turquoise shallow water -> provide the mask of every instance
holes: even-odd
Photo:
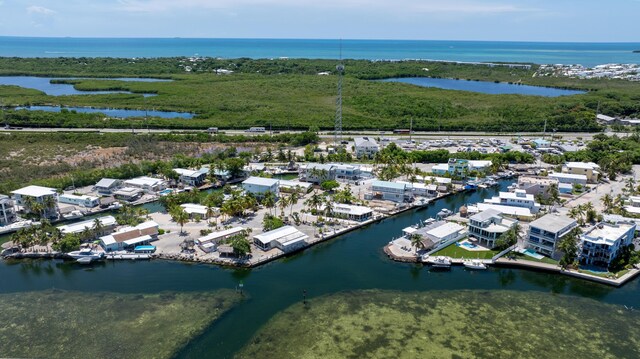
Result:
[[[153,57],[188,56],[196,55],[229,58],[276,58],[280,57],[301,58],[339,58],[340,40],[278,39],[210,39],[164,38],[143,39],[135,38],[54,38],[0,37],[0,56],[35,57]],[[378,60],[379,59],[426,59],[460,61],[507,62],[530,62],[542,64],[579,64],[590,66],[606,63],[640,63],[640,53],[633,53],[633,50],[640,50],[640,43],[570,43],[524,42],[459,41],[381,40],[342,40],[342,53],[345,58]]]

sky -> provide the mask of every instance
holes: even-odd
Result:
[[[640,42],[640,0],[403,0],[106,0],[0,0],[0,35],[9,36],[62,37],[169,37],[238,38],[386,39],[533,41],[631,42]]]

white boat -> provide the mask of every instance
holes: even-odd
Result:
[[[70,220],[80,218],[84,216],[82,212],[78,210],[74,210],[74,211],[69,212],[71,213],[63,214],[62,217],[66,220]]]
[[[80,250],[67,253],[68,256],[82,263],[86,263],[91,261],[103,259],[105,254],[102,252],[96,252],[91,248],[87,247],[85,248],[81,248]]]
[[[451,210],[444,208],[436,214],[437,218],[441,219],[449,216],[453,214],[453,213]]]
[[[478,270],[484,270],[488,267],[481,261],[476,259],[471,259],[473,260],[467,260],[463,262],[463,264],[466,268]]]
[[[437,268],[450,268],[452,261],[450,257],[444,256],[439,256],[435,257],[427,257],[425,262]]]

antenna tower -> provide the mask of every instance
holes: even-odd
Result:
[[[335,128],[334,138],[334,142],[337,146],[342,140],[342,85],[344,69],[344,66],[342,62],[342,41],[340,40],[340,59],[339,63],[336,67],[338,74],[337,96],[336,103]]]

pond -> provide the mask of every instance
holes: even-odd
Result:
[[[336,314],[358,314],[366,303],[357,298],[372,299],[371,311],[362,311],[362,320],[375,319],[388,320],[379,313],[393,314],[386,309],[405,297],[416,304],[415,308],[398,307],[394,309],[412,317],[421,306],[431,308],[430,292],[446,312],[462,313],[445,327],[452,337],[459,338],[464,332],[459,326],[473,321],[463,316],[496,315],[509,311],[509,293],[523,294],[515,297],[521,311],[507,321],[495,320],[497,326],[514,323],[535,327],[535,318],[526,315],[528,307],[541,316],[540,303],[523,297],[531,293],[531,298],[549,298],[543,303],[554,306],[554,310],[570,312],[542,317],[545,330],[539,339],[556,343],[561,339],[552,328],[554,319],[560,321],[563,328],[573,326],[576,311],[571,309],[577,303],[570,298],[585,298],[586,313],[593,313],[599,308],[590,302],[610,303],[603,310],[625,311],[622,305],[636,306],[640,299],[639,280],[633,281],[621,288],[613,288],[555,274],[493,267],[485,271],[472,272],[458,266],[447,272],[433,271],[421,265],[393,262],[386,257],[381,248],[392,238],[400,235],[403,228],[433,216],[444,208],[456,210],[464,204],[477,202],[506,188],[512,181],[500,181],[500,187],[449,196],[421,210],[414,210],[355,231],[291,256],[254,269],[233,269],[201,264],[193,264],[164,261],[108,262],[87,267],[68,262],[42,261],[0,262],[0,293],[29,293],[31,302],[48,295],[40,292],[50,289],[88,293],[104,292],[141,295],[141,300],[151,293],[214,293],[220,290],[237,288],[242,282],[247,299],[230,310],[202,333],[193,336],[175,357],[182,358],[231,358],[240,353],[253,353],[252,347],[242,351],[247,343],[255,344],[271,328],[283,329],[288,313],[292,314],[288,320],[298,320],[297,306],[301,305],[305,290],[312,310],[308,312],[309,323],[315,318],[323,318],[333,298],[353,308]],[[344,329],[346,349],[353,350],[353,340],[368,323],[360,323],[356,317],[336,317]],[[390,325],[387,334],[377,333],[381,340],[398,341],[394,336],[401,327],[385,322]],[[25,320],[5,314],[4,320],[18,325]],[[57,357],[55,339],[52,335],[50,357]],[[14,345],[28,346],[30,340],[26,335]],[[306,335],[295,342],[297,350],[309,339]],[[138,296],[122,296],[122,306],[127,307],[127,302]],[[554,301],[553,295],[568,295],[570,299]],[[434,339],[446,341],[440,332],[433,332]],[[117,332],[115,325],[105,320],[99,325],[112,327]],[[476,309],[467,303],[482,303],[483,307]],[[353,319],[360,328],[346,327]],[[491,339],[478,332],[479,341]],[[356,298],[344,298],[354,290]],[[529,329],[508,327],[528,333]],[[359,357],[373,357],[364,351]],[[304,357],[292,353],[283,357]],[[501,310],[490,311],[492,304]],[[428,349],[431,345],[425,338],[424,344]],[[333,357],[338,357],[341,352],[333,351]],[[485,323],[478,317],[477,325]],[[594,328],[593,322],[584,328]],[[411,357],[408,353],[398,357]],[[433,316],[435,322],[441,316]],[[474,291],[467,296],[465,291]]]
[[[10,85],[39,90],[50,96],[78,95],[95,94],[133,94],[129,91],[83,91],[75,89],[74,84],[51,83],[51,80],[68,80],[85,79],[83,78],[55,78],[47,77],[25,76],[0,76],[0,85]],[[167,82],[172,80],[148,78],[92,78],[86,80],[111,80],[135,82]],[[143,96],[146,97],[156,96],[156,94],[144,93]]]
[[[410,84],[425,87],[432,87],[450,90],[466,91],[490,94],[513,94],[548,97],[555,97],[580,94],[586,93],[585,91],[561,89],[557,88],[536,86],[512,84],[500,82],[500,83],[481,81],[458,80],[454,79],[422,77],[409,77],[407,78],[394,78],[377,80],[383,82],[397,82]]]
[[[81,113],[101,113],[109,117],[125,118],[138,117],[146,117],[175,118],[190,119],[194,117],[194,114],[185,112],[160,111],[154,110],[148,110],[116,109],[97,108],[87,107],[72,107],[50,106],[31,106],[27,107],[15,107],[16,110],[44,111],[51,112],[60,112],[64,109],[70,111],[75,111]]]

